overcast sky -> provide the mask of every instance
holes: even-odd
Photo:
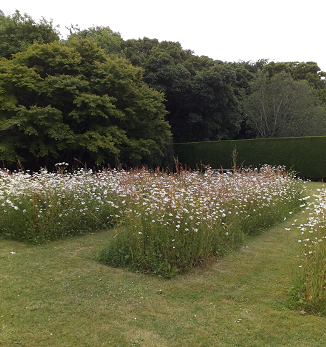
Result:
[[[3,2],[0,8],[6,15],[11,14],[17,9],[21,12],[29,14],[37,22],[42,16],[48,20],[52,19],[55,25],[59,24],[61,33],[64,38],[67,34],[65,27],[71,24],[77,25],[82,29],[94,26],[108,26],[114,31],[120,32],[124,39],[149,37],[161,40],[181,42],[182,48],[193,50],[196,55],[205,55],[214,59],[225,61],[254,61],[264,58],[276,61],[315,61],[323,71],[326,71],[325,22],[326,0],[312,0],[308,1],[288,0],[275,0],[271,1],[257,0],[166,0],[162,1],[148,0],[94,0],[90,1],[72,0],[41,1],[34,0],[9,0]]]

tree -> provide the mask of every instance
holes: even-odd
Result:
[[[68,40],[83,39],[88,39],[92,40],[97,43],[98,46],[102,48],[105,54],[110,55],[114,54],[120,57],[125,57],[122,46],[123,44],[123,40],[119,32],[112,31],[109,27],[104,27],[100,26],[92,27],[81,31],[78,27],[71,26],[70,31],[70,35]]]
[[[53,27],[52,21],[48,21],[43,18],[37,23],[29,16],[26,14],[22,14],[18,10],[11,16],[6,16],[2,13],[0,16],[0,58],[4,57],[11,60],[11,55],[26,50],[28,46],[36,42],[40,44],[44,44],[59,40],[59,34],[57,27]]]
[[[232,66],[203,56],[199,57],[194,55],[192,51],[182,49],[180,43],[164,41],[160,42],[145,38],[137,40],[129,40],[124,43],[124,51],[127,57],[135,64],[144,68],[144,81],[151,87],[165,94],[166,100],[165,104],[168,111],[166,118],[170,123],[174,141],[179,142],[225,139],[233,138],[240,129],[240,111],[235,93],[236,75]]]
[[[256,136],[263,137],[283,137],[317,135],[326,135],[326,111],[325,107],[321,102],[316,91],[305,80],[295,81],[289,73],[282,71],[269,78],[266,72],[259,72],[254,80],[251,84],[251,94],[244,96],[242,105],[247,118],[248,124],[255,130]]]
[[[326,76],[326,72],[321,71],[319,67],[316,62],[283,62],[279,63],[271,62],[263,67],[263,71],[267,72],[269,77],[273,77],[276,73],[277,74],[281,72],[286,72],[290,74],[294,80],[306,80],[311,87],[318,90],[326,89],[326,82],[325,78]]]
[[[218,64],[199,72],[193,76],[189,85],[189,90],[184,102],[177,104],[179,108],[174,110],[170,122],[175,141],[178,142],[201,141],[210,140],[231,139],[235,137],[239,131],[241,122],[239,105],[232,85],[235,81],[236,76],[233,69],[227,66]]]
[[[114,162],[114,157],[139,159],[143,156],[154,152],[161,154],[171,135],[168,123],[164,121],[165,111],[162,94],[151,89],[142,81],[142,70],[131,65],[126,59],[109,57],[91,41],[86,39],[70,40],[69,45],[60,42],[42,45],[35,43],[28,47],[26,51],[17,54],[10,60],[4,59],[0,60],[0,152],[2,160],[14,162],[16,157],[35,162],[33,167],[52,166],[57,161],[72,161],[74,157],[82,161],[91,161],[95,163]]]

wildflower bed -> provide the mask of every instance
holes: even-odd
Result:
[[[326,188],[321,189],[317,189],[318,194],[314,195],[314,201],[306,203],[306,209],[308,209],[309,213],[306,223],[300,224],[296,227],[301,231],[301,236],[298,241],[301,246],[301,253],[298,257],[300,262],[299,268],[294,277],[292,286],[289,293],[291,305],[298,307],[303,312],[307,311],[322,315],[326,314],[326,269],[325,265],[326,253]]]
[[[0,201],[2,221],[0,231],[6,237],[24,241],[39,243],[81,233],[92,230],[107,228],[113,225],[115,221],[115,212],[119,207],[115,203],[118,190],[116,186],[110,187],[118,182],[114,179],[114,172],[95,176],[92,171],[81,170],[72,174],[60,172],[56,173],[50,173],[43,169],[40,173],[16,172],[10,173],[0,169]],[[101,178],[105,178],[105,182]]]
[[[49,173],[45,170],[32,174],[20,172],[9,173],[4,170],[0,170],[0,203],[2,220],[0,231],[6,237],[38,243],[77,234],[108,228],[114,226],[114,235],[97,255],[98,261],[108,265],[169,277],[203,263],[213,257],[222,255],[241,246],[246,235],[256,233],[282,219],[291,211],[299,205],[303,187],[302,182],[280,168],[264,167],[260,170],[245,170],[238,172],[221,174],[209,170],[205,173],[182,171],[177,174],[169,174],[144,170],[125,171],[121,170],[105,170],[98,172],[82,170],[70,174],[66,172]]]

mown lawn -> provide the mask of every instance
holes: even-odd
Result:
[[[287,231],[296,218],[297,224],[306,222],[308,211],[291,216],[285,221],[260,235],[248,239],[240,251],[228,255],[219,261],[169,280],[99,265],[94,259],[111,231],[96,233],[36,246],[0,239],[0,346],[172,346],[326,346],[326,318],[301,313],[287,308],[286,299],[293,272],[297,265],[298,243],[299,230],[294,226]],[[322,183],[308,183],[307,193],[311,195],[316,189],[322,187]]]

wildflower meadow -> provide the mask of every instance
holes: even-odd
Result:
[[[208,169],[204,172],[194,171],[179,171],[175,173],[166,173],[161,171],[137,170],[104,170],[96,172],[84,169],[68,174],[64,163],[60,163],[57,172],[53,173],[43,170],[38,173],[0,171],[0,204],[2,219],[0,231],[3,236],[19,240],[39,243],[101,229],[113,228],[113,232],[96,256],[99,262],[116,267],[121,267],[169,278],[233,250],[242,245],[246,236],[257,233],[276,222],[281,220],[299,205],[303,190],[303,182],[281,168],[273,168],[265,165],[259,170],[246,170],[224,173]]]
[[[318,189],[318,194],[314,196],[314,201],[310,203],[305,203],[306,207],[309,211],[309,216],[306,223],[296,226],[301,232],[301,236],[298,241],[301,246],[301,252],[299,256],[298,255],[300,264],[298,270],[294,275],[293,284],[289,292],[291,304],[304,311],[312,312],[318,314],[326,314],[326,270],[325,266],[326,252],[326,189]]]
[[[55,174],[42,169],[40,173],[18,172],[10,173],[0,169],[0,203],[2,220],[0,231],[5,237],[37,243],[53,240],[90,231],[111,227],[115,222],[119,214],[119,206],[116,205],[118,188],[112,186],[117,183],[113,172],[100,173],[95,175],[92,171],[82,170],[69,174],[60,167]]]

